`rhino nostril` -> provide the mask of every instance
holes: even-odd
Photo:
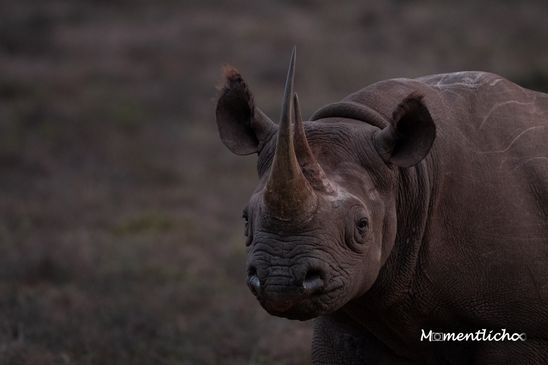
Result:
[[[324,282],[321,276],[320,271],[314,270],[309,270],[306,275],[302,285],[305,292],[308,295],[317,293],[323,290],[324,286]]]
[[[257,275],[257,271],[255,267],[251,265],[248,269],[248,276],[247,283],[251,291],[256,295],[259,293],[261,286],[260,280],[258,276]]]
[[[248,277],[248,285],[252,292],[256,295],[257,295],[261,287],[261,284],[259,279],[256,275],[252,275]]]

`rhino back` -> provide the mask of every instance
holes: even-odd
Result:
[[[433,157],[438,161],[436,207],[432,214],[427,247],[431,257],[440,258],[437,266],[431,265],[433,271],[449,270],[457,275],[450,281],[446,277],[438,285],[448,297],[452,293],[463,293],[462,299],[456,300],[462,312],[472,321],[481,319],[494,326],[510,326],[527,330],[531,336],[544,333],[548,319],[548,237],[548,95],[525,89],[496,75],[484,73],[467,73],[447,76],[424,78],[424,82],[436,91],[444,104],[442,111],[446,117],[439,115],[438,138]],[[478,298],[472,303],[463,298]],[[537,317],[537,321],[531,321],[531,316]]]
[[[548,95],[525,89],[497,75],[480,72],[463,72],[459,73],[428,76],[416,79],[397,79],[380,82],[349,96],[346,100],[365,104],[376,110],[388,119],[397,102],[413,91],[423,92],[425,102],[437,125],[437,136],[431,153],[434,196],[427,228],[423,240],[419,277],[430,282],[431,290],[423,291],[424,296],[440,298],[440,304],[450,302],[460,318],[474,322],[481,321],[494,327],[502,328],[508,326],[528,331],[530,335],[542,334],[548,324],[548,244]]]

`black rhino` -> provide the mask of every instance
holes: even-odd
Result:
[[[247,85],[235,68],[226,68],[224,85],[215,111],[221,140],[233,152],[240,155],[257,153],[259,182],[244,211],[248,251],[248,285],[265,309],[274,315],[303,320],[315,318],[312,352],[313,364],[548,364],[548,95],[521,87],[497,75],[481,72],[462,72],[378,82],[318,110],[308,121],[303,122],[293,87],[295,50],[291,58],[280,121],[277,125],[258,108]],[[482,330],[488,333],[503,332],[525,334],[516,341],[427,341],[424,335],[433,332],[474,332]]]

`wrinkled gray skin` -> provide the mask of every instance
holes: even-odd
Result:
[[[310,121],[302,123],[294,97],[290,70],[280,125],[273,122],[256,107],[246,84],[234,68],[225,70],[226,82],[217,107],[217,121],[222,141],[236,154],[258,153],[259,183],[245,210],[248,251],[248,284],[262,305],[270,314],[301,320],[315,318],[312,352],[313,364],[548,364],[548,95],[524,89],[496,75],[482,72],[466,72],[381,81],[317,111]],[[527,333],[527,342],[420,342],[421,329],[451,332],[473,332],[481,329]],[[297,134],[304,127],[306,139]]]

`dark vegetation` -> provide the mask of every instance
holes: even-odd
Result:
[[[385,78],[470,69],[490,70],[539,90],[548,90],[548,7],[545,1],[520,2],[504,1],[416,2],[389,0],[373,2],[290,1],[64,1],[0,0],[0,364],[302,364],[308,361],[310,325],[270,317],[259,307],[243,283],[245,251],[240,211],[255,183],[254,158],[242,159],[230,155],[219,142],[214,123],[215,89],[223,62],[233,63],[244,73],[256,95],[257,101],[273,118],[277,118],[285,70],[292,44],[298,45],[297,87],[306,113],[374,81]]]

